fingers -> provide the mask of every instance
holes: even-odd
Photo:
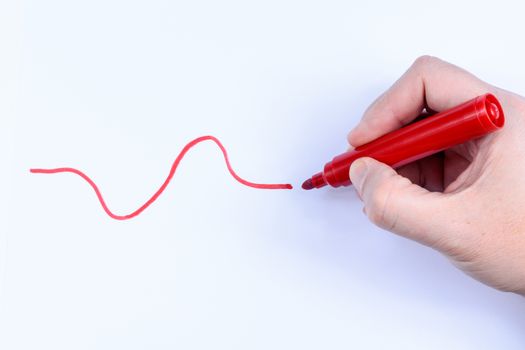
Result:
[[[423,188],[412,183],[406,178],[398,174],[390,167],[371,158],[361,158],[353,162],[350,171],[351,180],[364,203],[365,212],[372,222],[385,229],[435,248],[443,239],[442,232],[448,232],[442,227],[452,220],[451,216],[461,215],[461,208],[451,207],[455,201],[443,201],[446,195],[434,192],[430,192]]]
[[[430,191],[437,191],[442,192],[444,189],[444,175],[445,171],[444,164],[444,154],[441,152],[408,164],[396,169],[397,173],[409,179],[413,183]]]
[[[371,141],[408,123],[420,115],[424,108],[438,112],[450,108],[488,91],[491,87],[463,69],[433,57],[424,56],[417,59],[412,65],[394,85],[382,95],[368,108],[359,124],[348,134],[348,142],[355,147]]]

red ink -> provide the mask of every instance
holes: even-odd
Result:
[[[260,184],[247,181],[238,176],[233,169],[229,161],[227,151],[219,140],[213,136],[203,136],[195,139],[187,144],[182,150],[175,160],[172,166],[168,176],[159,189],[154,193],[152,197],[148,200],[140,207],[132,213],[125,215],[115,215],[108,207],[97,185],[85,174],[79,170],[73,168],[37,169],[30,169],[31,173],[47,174],[66,173],[73,173],[83,178],[92,188],[95,192],[100,203],[107,215],[116,220],[127,220],[135,217],[142,213],[147,208],[160,196],[169,184],[176,171],[179,164],[185,155],[191,148],[200,143],[209,140],[214,142],[219,147],[223,154],[227,168],[231,175],[240,183],[246,186],[261,189],[292,189],[292,184]]]

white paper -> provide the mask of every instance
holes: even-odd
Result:
[[[366,107],[421,54],[434,54],[464,67],[492,83],[523,94],[525,90],[522,7],[518,2],[441,2],[267,1],[263,2],[229,1],[36,1],[6,2],[4,60],[2,90],[8,92],[3,114],[6,152],[4,215],[0,254],[1,277],[0,349],[522,349],[524,342],[525,303],[520,297],[491,290],[456,270],[445,258],[427,248],[375,228],[361,212],[361,204],[352,188],[302,191],[299,185],[334,155],[346,149],[346,133],[356,124]],[[135,210],[160,187],[180,149],[193,138],[209,134],[219,137],[229,152],[232,165],[241,177],[254,182],[293,183],[292,191],[266,191],[244,187],[230,177],[218,148],[210,142],[194,147],[182,162],[171,184],[157,202],[133,220],[121,222],[106,217],[89,185],[73,174],[30,175],[29,167],[76,167],[97,182],[110,208],[121,215]]]

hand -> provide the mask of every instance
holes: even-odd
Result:
[[[448,109],[487,92],[493,93],[501,102],[507,120],[502,130],[394,170],[388,166],[371,158],[361,158],[353,163],[350,170],[351,180],[364,204],[364,210],[371,221],[383,228],[436,249],[446,255],[460,268],[481,282],[504,291],[511,291],[525,295],[525,98],[489,85],[462,69],[433,57],[424,56],[418,59],[400,79],[368,108],[359,124],[348,135],[349,143],[355,147],[373,140],[412,121],[425,110],[437,112]]]

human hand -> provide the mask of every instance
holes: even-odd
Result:
[[[497,289],[525,294],[525,98],[490,85],[458,67],[433,57],[424,56],[417,59],[406,73],[368,108],[359,124],[350,133],[347,140],[354,147],[367,143],[412,121],[425,110],[435,112],[448,109],[482,94],[489,92],[497,96],[503,107],[507,123],[502,130],[407,165],[395,170],[371,158],[361,158],[353,163],[350,170],[351,180],[364,204],[364,213],[378,226],[436,249],[449,257],[454,264],[476,279]]]

